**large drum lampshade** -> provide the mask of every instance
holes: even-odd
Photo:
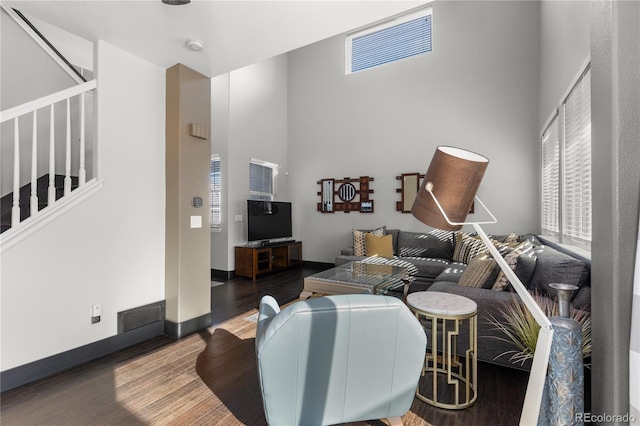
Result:
[[[463,149],[446,146],[439,146],[436,150],[422,183],[411,210],[414,217],[430,227],[447,230],[459,230],[466,218],[489,162],[486,157]],[[433,195],[438,200],[450,222],[459,224],[453,226],[443,216],[434,200]]]

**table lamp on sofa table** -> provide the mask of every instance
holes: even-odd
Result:
[[[486,157],[456,147],[440,146],[436,150],[411,210],[414,217],[429,226],[440,229],[453,231],[461,229],[463,225],[472,225],[489,251],[541,328],[539,333],[520,421],[520,425],[536,425],[538,420],[553,337],[553,329],[550,321],[490,240],[480,225],[498,222],[493,215],[476,195],[489,161]],[[475,199],[489,214],[493,220],[484,222],[465,222],[468,213]]]

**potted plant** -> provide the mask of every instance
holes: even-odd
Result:
[[[488,320],[499,330],[504,333],[504,337],[492,336],[498,339],[513,343],[518,349],[502,353],[497,357],[510,355],[509,359],[512,363],[522,365],[529,359],[533,359],[538,338],[540,326],[525,305],[518,298],[517,303],[505,304],[499,312],[500,320],[490,314]],[[591,354],[591,312],[570,308],[570,317],[577,321],[582,327],[582,351],[585,367],[590,367],[588,360]],[[559,314],[557,304],[550,298],[533,291],[532,295],[544,313],[550,318]]]

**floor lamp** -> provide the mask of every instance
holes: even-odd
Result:
[[[436,150],[411,210],[414,217],[430,227],[453,231],[461,229],[463,225],[472,225],[489,251],[541,328],[539,333],[520,421],[520,425],[537,425],[553,337],[553,329],[550,321],[488,237],[480,225],[498,222],[495,217],[476,195],[489,161],[486,157],[463,149],[440,145]],[[475,199],[491,216],[491,220],[483,222],[464,222]]]

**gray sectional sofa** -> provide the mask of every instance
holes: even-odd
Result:
[[[420,233],[384,229],[384,233],[392,235],[394,258],[414,265],[412,282],[408,293],[419,291],[437,291],[462,295],[475,301],[478,306],[478,360],[525,369],[530,369],[530,362],[514,364],[507,353],[516,349],[512,343],[503,340],[504,334],[490,321],[491,317],[501,321],[505,305],[516,303],[520,299],[509,284],[502,290],[496,290],[496,276],[484,275],[482,283],[472,281],[479,275],[473,274],[469,266],[475,257],[483,255],[484,245],[472,243],[478,237],[464,233],[435,230],[427,233]],[[572,307],[590,312],[591,289],[590,284],[590,262],[567,253],[532,234],[516,235],[506,236],[490,236],[505,255],[515,247],[526,247],[526,251],[515,258],[514,272],[528,289],[545,297],[555,299],[555,290],[549,287],[549,283],[564,283],[577,285],[580,289],[572,294]],[[366,255],[355,255],[352,248],[346,248],[335,259],[336,266],[353,261],[366,259]],[[476,250],[469,250],[468,244],[474,244]],[[402,298],[401,287],[397,295]],[[474,264],[478,264],[481,260],[477,258]],[[499,269],[493,272],[499,274]]]

